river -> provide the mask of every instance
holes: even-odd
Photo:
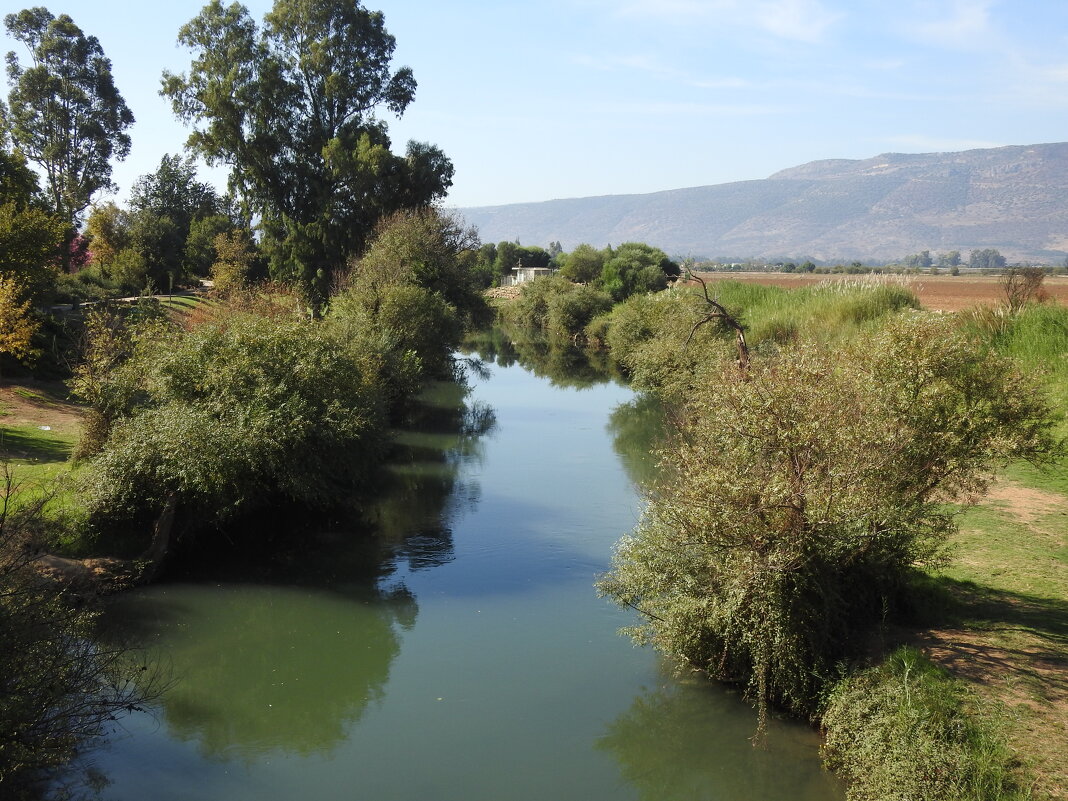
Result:
[[[642,431],[650,417],[625,386],[584,375],[570,382],[539,376],[497,351],[488,376],[475,378],[465,400],[446,386],[430,396],[418,430],[401,431],[393,472],[395,489],[376,510],[374,538],[341,523],[264,564],[223,565],[123,595],[108,610],[108,624],[148,646],[173,677],[173,685],[152,708],[123,719],[109,743],[91,755],[107,800],[367,799],[377,801],[628,801],[761,801],[836,801],[842,792],[818,764],[816,734],[801,724],[773,719],[763,740],[754,747],[756,714],[735,692],[693,676],[676,677],[650,649],[636,648],[617,631],[635,618],[596,596],[592,582],[606,569],[613,544],[638,520],[641,505],[632,478],[642,470]]]

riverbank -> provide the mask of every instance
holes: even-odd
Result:
[[[1014,782],[1033,798],[1063,801],[1068,781],[1065,771],[1068,751],[1066,693],[1068,598],[1066,533],[1068,529],[1068,466],[1063,462],[1045,473],[1015,464],[978,505],[961,512],[959,531],[952,537],[952,561],[945,570],[932,575],[916,604],[912,627],[883,630],[882,653],[889,654],[901,643],[917,645],[962,684],[947,686],[947,695],[957,695],[963,713],[974,718],[995,739],[1005,739]],[[1065,413],[1064,371],[1056,366],[1065,355],[1058,336],[1065,323],[1056,305],[1032,308],[1019,318],[997,313],[978,313],[969,323],[1000,352],[1019,358],[1024,371],[1046,373],[1060,415]],[[902,277],[796,276],[761,274],[742,276],[733,273],[705,276],[714,280],[788,287],[811,287],[827,281],[861,285],[873,282],[897,284],[917,293],[927,308],[956,311],[995,303],[1004,296],[998,277],[928,276]],[[723,292],[748,312],[753,328],[770,329],[760,295],[747,296],[735,286]],[[794,331],[813,319],[839,321],[825,310],[796,309],[795,318],[784,316]],[[1068,298],[1068,279],[1051,279],[1046,290],[1060,301]],[[638,336],[647,336],[636,322],[630,321]],[[783,297],[782,307],[796,307]],[[900,750],[892,758],[908,756]],[[1058,428],[1065,434],[1063,418]]]
[[[1009,746],[1020,761],[1020,776],[1028,777],[1035,801],[1063,801],[1068,798],[1068,498],[1065,464],[1045,474],[1023,466],[1012,467],[980,504],[963,512],[952,544],[956,556],[934,582],[949,601],[935,615],[931,625],[909,637],[934,660],[968,685],[1005,732]],[[990,702],[1003,711],[991,711]]]

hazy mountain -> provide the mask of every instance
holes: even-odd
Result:
[[[637,240],[647,242],[678,256],[888,260],[920,251],[960,250],[966,259],[970,249],[994,247],[1011,260],[1041,260],[1061,262],[1068,251],[1068,142],[929,154],[885,154],[870,159],[817,161],[784,170],[764,179],[635,195],[619,195],[459,209],[468,221],[478,227],[484,243],[519,239],[522,244],[547,246],[550,241],[560,241],[566,251],[583,242],[599,246]]]

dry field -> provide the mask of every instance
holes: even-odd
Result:
[[[738,273],[703,273],[701,277],[709,281],[733,280],[771,285],[789,289],[810,286],[815,282],[834,281],[846,279],[900,282],[912,288],[925,308],[946,311],[953,311],[984,304],[994,304],[1003,298],[1000,280],[998,276],[982,276],[916,275],[912,276],[882,275],[863,276],[831,274]],[[1068,276],[1048,276],[1042,287],[1050,298],[1061,304],[1068,305]]]

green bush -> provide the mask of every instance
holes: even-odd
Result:
[[[56,303],[82,303],[102,301],[111,298],[121,297],[124,293],[124,289],[120,284],[101,275],[94,268],[90,267],[73,274],[62,274],[58,276],[56,284],[54,298]]]
[[[85,596],[78,596],[44,579],[34,562],[49,543],[43,512],[49,500],[49,493],[19,485],[5,464],[0,473],[0,791],[5,799],[40,799],[46,771],[67,763],[88,740],[101,736],[114,716],[152,697],[159,685],[159,677],[122,646],[102,644],[93,639],[99,612]]]
[[[960,333],[953,320],[935,315],[895,316],[869,340],[838,347],[800,343],[769,357],[756,356],[745,372],[732,360],[712,357],[696,364],[676,417],[678,436],[661,454],[661,478],[649,492],[648,510],[635,532],[621,541],[601,591],[645,614],[646,623],[633,631],[634,637],[717,677],[740,683],[762,707],[776,702],[799,714],[813,714],[824,683],[863,640],[867,630],[899,592],[906,574],[916,563],[936,563],[954,523],[944,501],[980,490],[990,467],[1016,457],[1039,458],[1053,447],[1046,407],[1036,386],[1008,364]]]
[[[612,309],[612,300],[610,296],[589,286],[578,286],[572,291],[553,295],[548,299],[545,320],[545,327],[550,339],[569,339],[574,340],[585,336],[585,328],[593,318]]]
[[[669,277],[678,276],[680,271],[678,265],[671,261],[662,250],[642,243],[628,242],[605,254],[605,258],[597,284],[599,288],[610,294],[614,301],[619,302],[636,294],[659,291],[666,287]]]
[[[379,353],[391,363],[390,375],[406,379],[399,382],[397,398],[413,392],[412,380],[451,377],[453,365],[452,354],[462,339],[463,326],[457,310],[436,293],[415,285],[387,284],[369,292],[360,282],[331,299],[328,321],[342,329],[345,335]],[[414,366],[416,374],[408,375]]]
[[[548,324],[549,303],[554,296],[571,293],[578,289],[578,285],[560,276],[547,276],[525,283],[516,299],[501,310],[506,322],[523,328],[544,330]]]
[[[113,421],[101,451],[89,460],[83,481],[89,521],[96,531],[130,531],[143,538],[168,499],[174,498],[190,529],[220,522],[234,511],[272,503],[292,502],[325,507],[350,496],[372,478],[384,444],[388,409],[387,377],[381,373],[389,363],[362,342],[354,342],[337,327],[313,322],[283,307],[270,314],[261,309],[239,311],[231,307],[188,331],[158,326],[138,339],[122,369],[137,379],[134,399]]]
[[[449,213],[431,207],[398,211],[384,218],[376,225],[374,237],[363,256],[352,264],[352,283],[365,293],[375,294],[380,287],[398,284],[416,286],[437,294],[453,308],[465,326],[480,324],[490,319],[489,309],[482,294],[482,279],[477,270],[479,241],[475,229],[464,227],[461,219]]]
[[[900,648],[882,664],[838,682],[831,693],[821,720],[826,736],[823,752],[826,764],[848,781],[847,800],[853,801],[1007,801],[1029,797],[1012,780],[1012,758],[1004,742],[994,732],[994,728],[959,683],[913,648]]]

